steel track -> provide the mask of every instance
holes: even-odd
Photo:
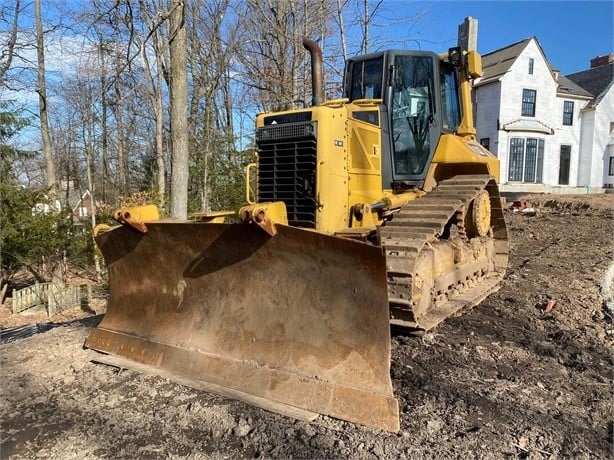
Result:
[[[508,255],[507,233],[498,188],[493,177],[486,175],[461,175],[439,182],[438,187],[423,197],[402,206],[392,219],[378,229],[378,240],[385,253],[387,270],[389,300],[392,324],[410,329],[429,330],[445,319],[477,304],[498,288],[506,267]],[[446,270],[433,278],[430,293],[430,307],[424,312],[415,312],[416,302],[414,296],[418,278],[427,278],[428,274],[421,273],[417,264],[434,247],[440,247],[447,244],[450,251],[456,251],[462,246],[468,251],[489,247],[488,255],[473,260],[451,264]],[[465,215],[472,201],[483,190],[487,190],[490,196],[491,214],[491,230],[487,236],[478,238],[468,235],[463,223]]]

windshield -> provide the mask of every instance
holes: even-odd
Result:
[[[423,174],[430,152],[429,131],[433,118],[432,96],[433,80],[433,65],[432,58],[428,56],[418,56],[396,55],[394,63],[394,76],[392,92],[392,125],[394,157],[394,176]]]

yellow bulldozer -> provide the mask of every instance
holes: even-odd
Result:
[[[303,43],[311,56],[313,101],[311,107],[258,114],[256,128],[257,163],[247,166],[247,204],[239,210],[236,223],[224,223],[227,212],[200,213],[185,221],[160,219],[155,206],[119,209],[114,216],[121,225],[99,232],[95,238],[107,264],[110,290],[106,315],[84,344],[120,362],[244,400],[267,409],[302,418],[325,415],[389,431],[399,430],[399,415],[390,377],[391,325],[409,331],[429,330],[445,319],[475,305],[498,288],[508,261],[507,233],[498,189],[499,163],[496,157],[476,141],[471,94],[471,81],[481,75],[481,61],[473,43],[475,21],[468,17],[460,29],[460,45],[441,55],[423,51],[389,50],[352,58],[346,63],[342,99],[325,100],[322,82],[322,52],[315,42],[305,38]]]

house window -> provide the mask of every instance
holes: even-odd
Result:
[[[572,101],[564,101],[563,120],[563,125],[570,126],[573,124],[573,118],[574,102]]]
[[[535,138],[511,138],[510,146],[508,180],[513,182],[536,183],[541,183],[543,174],[544,140]]]
[[[610,157],[609,160],[609,176],[614,176],[614,157]]]
[[[488,138],[481,138],[479,143],[487,149],[489,149],[489,143],[490,139]]]
[[[522,106],[521,115],[524,116],[535,117],[536,90],[524,89],[523,90],[522,102]]]
[[[570,166],[571,152],[571,145],[561,145],[560,148],[559,174],[558,185],[569,185]]]
[[[528,72],[531,76],[533,74],[534,66],[534,59],[530,57],[529,62]]]
[[[508,181],[521,181],[522,179],[523,164],[524,158],[524,138],[512,138],[510,142],[509,169]]]

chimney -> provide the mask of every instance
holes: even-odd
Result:
[[[610,52],[610,54],[602,56],[598,56],[590,60],[590,69],[594,68],[604,66],[614,62],[614,54]]]

